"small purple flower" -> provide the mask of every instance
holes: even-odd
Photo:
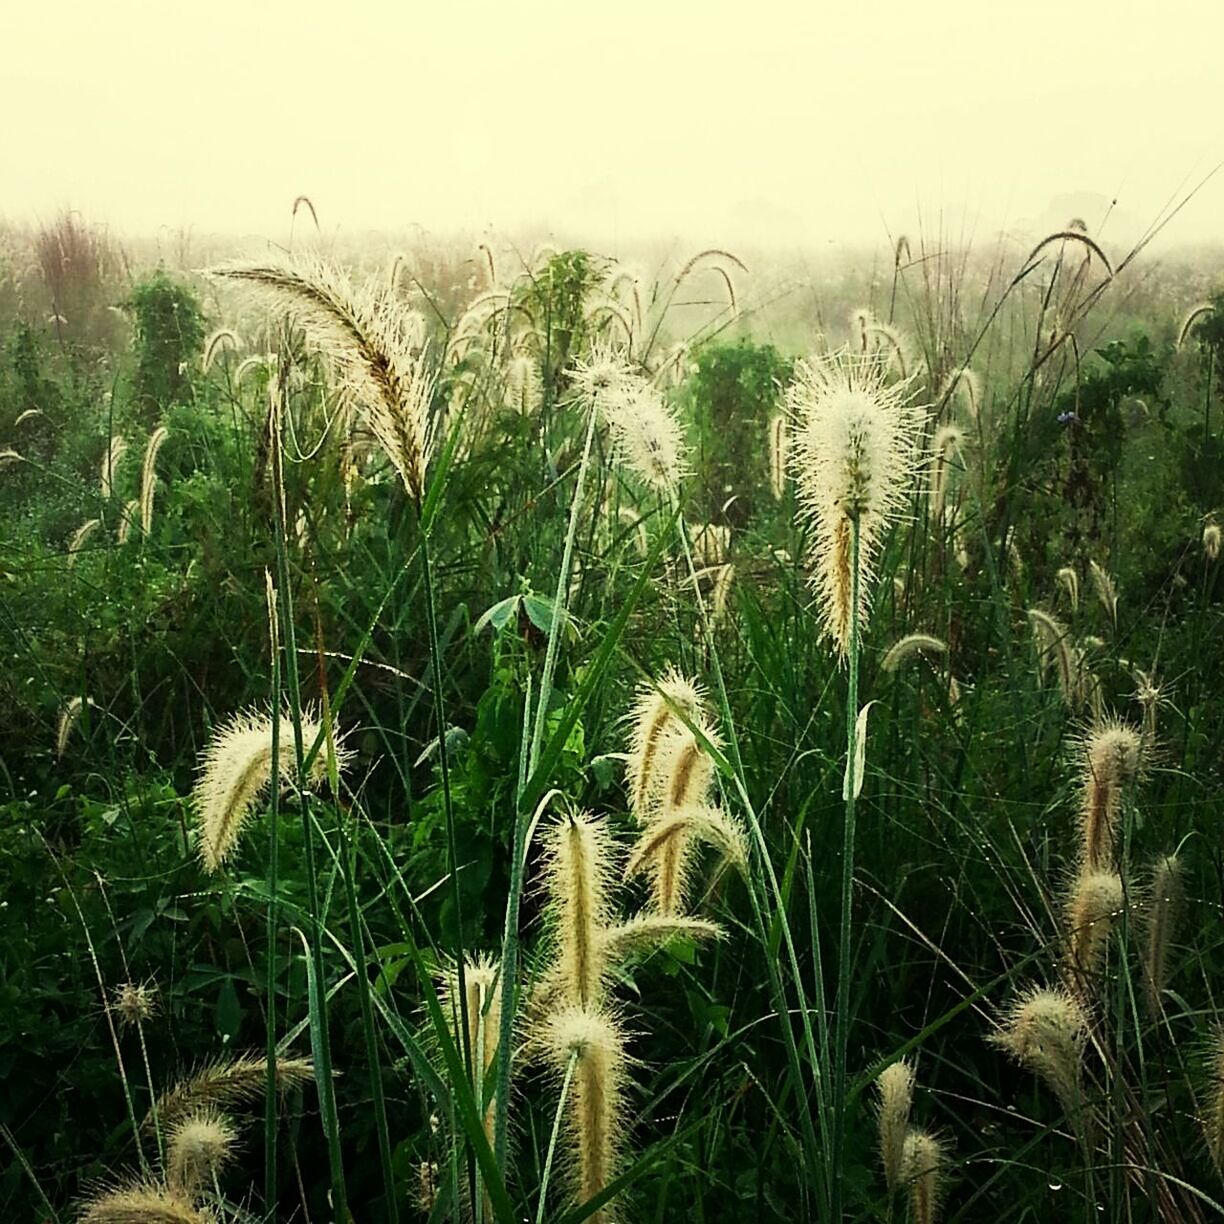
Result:
[[[1075,412],[1067,411],[1058,415],[1056,419],[1059,424],[1063,425],[1080,423],[1080,419]]]

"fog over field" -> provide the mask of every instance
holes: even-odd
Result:
[[[67,204],[128,234],[191,226],[198,233],[281,235],[287,202],[308,194],[325,229],[550,232],[617,252],[621,243],[653,238],[782,247],[875,243],[918,228],[980,238],[1002,230],[1038,233],[1067,221],[1065,196],[1093,232],[1128,243],[1210,172],[1224,149],[1216,54],[1224,16],[1203,0],[1174,0],[1158,7],[1132,0],[989,5],[963,0],[928,3],[648,3],[387,3],[362,0],[346,5],[216,0],[205,8],[124,0],[47,5],[14,0],[6,6],[0,216],[14,222],[45,218]],[[1224,186],[1217,178],[1187,206],[1164,240],[1191,243],[1219,240]]]

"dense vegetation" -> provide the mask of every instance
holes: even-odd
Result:
[[[357,321],[340,334],[298,290],[248,295],[228,279],[131,269],[103,234],[68,216],[28,245],[11,235],[0,264],[0,599],[7,664],[0,676],[0,1057],[3,1214],[10,1218],[189,1219],[118,1213],[97,1180],[142,1173],[199,1212],[234,1219],[590,1218],[588,1039],[554,1037],[574,1018],[548,1001],[567,941],[566,830],[587,830],[616,861],[596,938],[638,913],[661,920],[655,935],[610,960],[582,1005],[625,1050],[612,1209],[625,1219],[1025,1219],[1196,1220],[1224,1214],[1224,1045],[1219,1038],[1224,591],[1218,558],[1224,498],[1224,297],[1194,307],[1185,290],[1073,230],[1011,262],[899,247],[888,275],[806,287],[780,316],[754,310],[753,280],[730,253],[710,252],[652,278],[587,252],[409,254],[377,272],[372,290],[309,257],[284,262],[306,285],[325,284]],[[844,345],[874,373],[876,391],[921,406],[913,473],[881,532],[870,615],[844,661],[823,630],[800,463],[800,357]],[[677,735],[712,774],[701,808],[725,814],[690,862],[687,894],[662,900],[663,862],[621,884],[625,855],[658,817],[634,801],[632,731],[661,689]],[[196,779],[235,714],[275,708],[274,778],[213,862]],[[243,1099],[213,1089],[218,1148],[202,1182],[184,1175],[173,1130],[142,1123],[153,1102],[206,1062],[279,1057]],[[1074,1093],[1041,1069],[1059,1035],[1025,1036],[1016,1000],[1039,984],[1076,1007]],[[1108,854],[1082,848],[1101,736],[1133,730],[1137,763],[1120,771]],[[644,457],[603,400],[607,365],[662,417]],[[370,386],[406,371],[431,440],[415,461],[404,420],[379,418]],[[1120,900],[1084,911],[1088,869],[1118,882]],[[672,669],[704,690],[704,706],[679,707]],[[478,952],[517,966],[508,992]],[[888,1154],[890,1108],[909,1162]],[[867,736],[858,793],[847,762]]]

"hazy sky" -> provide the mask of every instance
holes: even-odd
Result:
[[[1061,193],[1090,192],[1118,200],[1119,217],[1148,223],[1178,189],[1202,178],[1224,155],[1219,59],[1224,13],[1220,0],[927,1],[633,0],[551,2],[220,0],[190,5],[180,0],[0,0],[5,63],[0,83],[0,218],[44,219],[66,204],[132,233],[182,226],[284,237],[293,198],[309,194],[325,231],[549,227],[607,242],[653,235],[728,242],[859,241],[911,229],[919,208],[933,229],[942,208],[975,217],[978,233],[1039,215]],[[1173,224],[1176,239],[1224,238],[1224,177],[1221,172]]]

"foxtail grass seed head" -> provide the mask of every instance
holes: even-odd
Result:
[[[228,1117],[213,1108],[204,1108],[176,1121],[169,1129],[167,1137],[166,1171],[167,1183],[172,1190],[191,1196],[203,1189],[210,1189],[223,1169],[233,1157],[238,1136],[236,1127]]]
[[[142,474],[139,506],[142,531],[144,535],[148,536],[152,528],[155,491],[157,479],[156,468],[156,461],[161,448],[170,434],[166,426],[159,426],[150,436],[147,443],[142,464]]]
[[[1224,1177],[1224,1029],[1217,1029],[1212,1038],[1208,1053],[1207,1068],[1207,1088],[1204,1115],[1202,1119],[1204,1134],[1210,1156],[1218,1172]]]
[[[1114,842],[1124,788],[1138,778],[1144,764],[1144,744],[1140,733],[1120,720],[1110,718],[1097,721],[1084,738],[1081,745],[1082,769],[1082,795],[1080,812],[1081,862],[1086,870],[1107,870],[1112,864]]]
[[[1158,733],[1159,713],[1160,707],[1166,703],[1165,690],[1157,682],[1154,674],[1135,667],[1133,673],[1136,680],[1136,687],[1133,697],[1142,709],[1142,736],[1145,753],[1150,755],[1156,744]]]
[[[649,819],[659,800],[664,779],[660,764],[660,748],[669,732],[680,723],[675,710],[679,710],[692,720],[702,715],[706,696],[700,685],[671,667],[656,684],[645,683],[639,686],[634,704],[628,716],[631,727],[630,741],[626,764],[626,780],[631,810],[640,822]]]
[[[1111,577],[1100,564],[1094,560],[1089,563],[1090,573],[1095,591],[1101,604],[1115,629],[1117,624],[1117,608],[1118,598],[1115,585]]]
[[[610,427],[616,460],[630,470],[651,490],[673,496],[687,471],[686,445],[680,424],[673,410],[656,387],[635,376],[631,382],[623,383],[616,393],[606,397],[602,414]]]
[[[97,518],[92,518],[83,523],[73,534],[68,543],[68,567],[72,567],[78,555],[91,536],[101,524],[101,520]]]
[[[1082,1072],[1083,1050],[1087,1035],[1087,1016],[1078,1000],[1067,991],[1035,988],[1015,1001],[999,1032],[990,1038],[994,1044],[1008,1053],[1021,1065],[1044,1081],[1055,1094],[1068,1114],[1078,1114],[1082,1101]]]
[[[697,566],[708,568],[721,565],[726,562],[730,550],[731,530],[729,526],[709,523],[694,525],[692,535],[692,549]]]
[[[724,861],[732,866],[743,876],[748,871],[748,845],[746,835],[738,823],[718,808],[703,805],[686,807],[672,815],[659,816],[649,824],[632,850],[624,871],[625,879],[630,878],[652,863],[673,839],[679,837],[696,840],[717,849]]]
[[[877,1099],[877,1128],[880,1151],[886,1183],[890,1191],[895,1191],[902,1183],[905,1138],[908,1132],[915,1077],[913,1066],[908,1060],[903,1059],[886,1067],[876,1080]]]
[[[116,435],[111,438],[101,463],[100,484],[100,490],[101,498],[105,501],[111,497],[114,486],[114,477],[120,462],[127,449],[128,444],[122,436]]]
[[[1101,972],[1105,961],[1113,919],[1123,909],[1124,893],[1121,877],[1113,871],[1087,870],[1079,876],[1067,903],[1066,916],[1069,937],[1068,952],[1070,964],[1074,974],[1082,978],[1092,978]]]
[[[770,421],[769,434],[770,490],[775,500],[782,500],[785,495],[788,460],[788,427],[786,415],[780,412]]]
[[[939,1139],[924,1130],[914,1129],[905,1137],[902,1167],[902,1179],[907,1188],[911,1224],[936,1224],[942,1199],[942,1173],[945,1160],[943,1145]]]
[[[980,377],[971,369],[965,368],[953,372],[943,390],[941,398],[950,398],[955,394],[963,403],[966,411],[971,419],[975,421],[979,418],[982,402],[982,389]]]
[[[231,279],[268,298],[294,314],[310,347],[326,355],[335,365],[343,381],[343,388],[363,414],[365,422],[379,442],[412,498],[422,500],[433,438],[431,409],[436,375],[405,341],[404,315],[414,312],[381,284],[357,290],[337,267],[313,256],[288,256],[257,262],[231,264],[213,269],[210,274]]]
[[[913,403],[906,383],[886,384],[884,362],[844,351],[796,364],[796,377],[786,392],[788,407],[795,426],[792,461],[802,513],[810,538],[809,554],[824,633],[842,659],[848,656],[852,623],[864,623],[869,607],[874,565],[888,525],[902,512],[915,468],[915,442],[924,415]],[[854,585],[851,571],[852,527],[859,527],[859,573],[857,606],[852,607]]]
[[[157,1115],[164,1126],[169,1127],[207,1107],[226,1110],[261,1100],[267,1088],[268,1064],[264,1057],[244,1054],[206,1064],[159,1096],[157,1100]],[[303,1086],[314,1079],[314,1068],[311,1060],[293,1057],[278,1057],[276,1061],[276,1084],[281,1093]],[[145,1121],[146,1130],[151,1124],[153,1115],[151,1110]]]
[[[557,947],[556,961],[566,1002],[578,1007],[596,1007],[602,998],[606,970],[605,945],[602,934],[608,923],[611,862],[612,851],[606,822],[587,813],[572,813],[561,816],[550,829],[547,844],[546,885]]]
[[[538,364],[534,358],[525,354],[520,354],[511,359],[507,368],[505,384],[505,399],[508,406],[521,415],[532,416],[539,410],[543,400],[543,385]]]
[[[1077,572],[1074,568],[1068,566],[1058,569],[1056,576],[1057,582],[1066,593],[1073,612],[1078,610],[1079,604],[1079,581]]]
[[[201,362],[202,372],[207,374],[218,356],[227,349],[235,352],[242,347],[242,341],[235,331],[228,328],[219,328],[211,333],[205,341],[203,349]]]
[[[1039,608],[1029,608],[1026,614],[1033,631],[1038,653],[1038,682],[1052,666],[1056,674],[1061,695],[1068,708],[1073,711],[1082,707],[1087,697],[1083,662],[1072,643],[1068,628],[1049,613]]]
[[[121,513],[120,520],[116,535],[117,543],[121,545],[127,542],[130,537],[132,529],[140,522],[140,498],[135,498],[126,502]]]
[[[1205,559],[1209,564],[1217,561],[1221,552],[1222,530],[1219,524],[1209,523],[1203,528],[1202,539],[1202,545]]]
[[[56,745],[56,756],[57,760],[63,759],[71,734],[79,722],[85,703],[85,699],[79,695],[69,699],[61,709],[57,722]],[[90,699],[88,703],[92,708],[94,702]]]
[[[212,1216],[206,1216],[194,1206],[190,1199],[180,1192],[151,1181],[131,1183],[101,1192],[84,1203],[78,1224],[208,1224]]]
[[[1162,855],[1153,864],[1146,922],[1144,950],[1144,974],[1149,1011],[1154,1016],[1159,1015],[1169,972],[1169,951],[1183,898],[1183,869],[1181,861],[1176,855]]]
[[[547,1023],[546,1040],[556,1075],[563,1078],[572,1060],[574,1065],[566,1106],[565,1126],[572,1159],[572,1183],[575,1206],[583,1204],[602,1191],[616,1176],[621,1137],[624,1128],[623,1091],[625,1058],[623,1037],[615,1020],[607,1014],[590,1008],[568,1007],[554,1014]],[[598,1224],[609,1224],[615,1217],[611,1204],[588,1217]]]
[[[931,476],[928,494],[931,518],[938,523],[943,517],[949,482],[950,470],[963,450],[964,442],[964,431],[956,424],[947,424],[937,431],[932,442]]]
[[[218,871],[235,848],[243,828],[270,783],[272,770],[272,718],[262,711],[252,710],[237,714],[214,734],[202,757],[191,801],[198,829],[198,850],[204,868],[211,873]],[[307,780],[296,779],[297,763],[293,718],[286,712],[279,717],[279,774],[286,784],[296,781],[301,785],[319,786],[327,776],[327,744],[323,744],[316,754]],[[309,711],[302,711],[302,741],[308,750],[323,729],[320,720]],[[339,769],[348,762],[339,734],[333,730]]]
[[[945,642],[931,635],[922,633],[914,633],[901,638],[887,651],[881,662],[881,669],[889,673],[895,672],[912,658],[947,654],[948,648]]]
[[[708,920],[689,916],[642,913],[627,921],[608,928],[604,934],[606,955],[611,964],[619,965],[632,956],[653,951],[678,938],[701,942],[723,938],[725,933],[721,926]]]

